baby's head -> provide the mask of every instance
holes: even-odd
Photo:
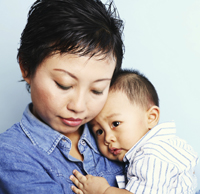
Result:
[[[97,141],[99,148],[103,155],[104,155],[110,159],[115,160],[123,161],[124,156],[128,152],[130,148],[134,146],[146,133],[158,123],[160,111],[159,110],[159,101],[157,93],[154,87],[148,79],[137,71],[131,70],[121,70],[114,78],[112,82],[106,103],[104,107],[100,113],[90,122]]]

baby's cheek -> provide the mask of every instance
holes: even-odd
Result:
[[[97,145],[99,149],[102,154],[105,154],[105,149],[106,151],[105,146],[106,145],[103,145],[102,141],[96,139]]]
[[[107,146],[106,146],[102,143],[98,143],[99,149],[102,154],[106,157],[110,159],[110,152],[108,150]],[[102,146],[102,144],[103,144],[103,145]]]

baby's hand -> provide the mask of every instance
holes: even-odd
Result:
[[[96,177],[91,175],[87,175],[85,176],[80,173],[76,170],[74,170],[73,173],[76,176],[71,175],[70,178],[71,181],[79,188],[77,188],[74,186],[71,187],[74,193],[75,192],[77,194],[103,194],[110,186],[105,178],[101,177]]]

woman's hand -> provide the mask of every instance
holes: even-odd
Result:
[[[70,176],[70,180],[72,180],[72,182],[78,187],[73,186],[71,187],[74,193],[75,192],[77,194],[104,194],[104,193],[110,186],[105,178],[101,177],[96,177],[91,175],[87,175],[85,176],[80,173],[76,170],[73,171],[74,176],[72,175]]]

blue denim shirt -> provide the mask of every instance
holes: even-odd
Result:
[[[97,176],[101,176],[106,178],[110,185],[117,186],[115,176],[124,173],[124,164],[112,161],[109,160],[100,154],[97,148],[94,138],[86,124],[83,133],[79,141],[78,146],[79,151],[84,157],[84,162],[78,160],[69,155],[71,145],[71,141],[65,136],[54,130],[37,119],[30,111],[28,105],[24,113],[21,122],[14,125],[4,133],[0,134],[0,194],[56,194],[73,193],[71,189],[72,183],[69,178],[73,170],[77,169],[85,175],[90,174]]]

